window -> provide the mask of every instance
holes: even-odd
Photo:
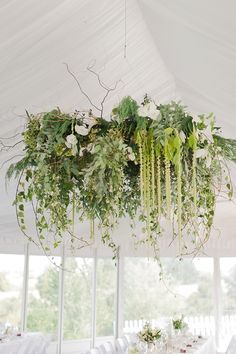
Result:
[[[93,260],[88,258],[70,258],[66,258],[65,267],[64,299],[64,340],[81,339],[90,338],[91,336],[92,303],[92,278]]]
[[[221,276],[222,302],[222,315],[220,327],[220,349],[225,351],[228,344],[231,338],[235,333],[236,323],[236,258],[230,257],[226,258],[221,258],[220,261]]]
[[[114,336],[115,309],[115,303],[116,281],[116,270],[115,261],[111,259],[103,258],[98,258],[97,263],[97,278],[96,309],[96,337],[105,336]]]
[[[58,314],[59,279],[59,269],[53,264],[52,264],[48,258],[43,256],[30,256],[29,261],[29,273],[28,296],[27,321],[27,328],[31,331],[43,331],[52,335],[52,339],[55,339],[57,334]],[[60,266],[60,258],[55,258],[54,261]]]
[[[124,333],[138,332],[146,320],[151,320],[156,325],[167,326],[171,317],[175,315],[184,315],[190,330],[193,334],[215,335],[215,325],[213,293],[213,258],[206,257],[194,258],[185,258],[181,261],[171,258],[161,258],[162,269],[155,260],[144,257],[126,257],[122,263],[124,267],[124,283],[120,284],[124,302],[123,310],[124,326]],[[92,308],[94,258],[67,257],[65,261],[64,278],[64,307],[63,326],[65,344],[69,352],[72,347],[80,350],[84,345],[84,350],[88,349],[92,334],[92,311],[96,310],[96,345],[106,337],[114,335],[117,267],[114,260],[107,258],[97,258],[96,277],[96,309]],[[52,340],[57,341],[57,330],[59,315],[59,269],[43,256],[29,256],[29,263],[28,302],[27,307],[27,327],[29,331],[42,331],[52,334]],[[5,254],[0,256],[0,322],[8,323],[20,327],[23,287],[24,255],[17,255]],[[216,271],[221,287],[214,290],[218,293],[215,299],[219,299],[218,309],[222,314],[217,325],[220,342],[219,351],[225,351],[231,337],[235,333],[236,321],[236,257],[219,258],[221,275],[217,266]],[[57,257],[53,260],[60,266],[61,258]],[[160,280],[160,272],[164,274]],[[80,340],[77,344],[72,340]]]
[[[0,321],[4,323],[8,323],[14,326],[20,327],[21,315],[21,307],[22,297],[23,281],[24,259],[24,255],[17,255],[1,254],[0,257]]]
[[[154,320],[161,325],[166,325],[169,318],[175,315],[184,315],[191,331],[195,333],[209,334],[214,333],[214,322],[213,311],[214,307],[213,300],[213,260],[210,258],[202,258],[193,260],[186,258],[181,261],[170,258],[161,259],[163,276],[160,280],[160,275],[161,269],[156,261],[148,258],[125,258],[124,285],[124,318],[125,322],[124,329],[125,332],[131,332],[140,328],[145,320]]]

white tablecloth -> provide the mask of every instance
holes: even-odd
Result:
[[[214,339],[212,337],[206,338],[194,338],[190,336],[186,336],[180,337],[182,336],[174,337],[168,342],[167,348],[153,348],[150,352],[140,348],[138,342],[134,341],[132,345],[128,347],[126,353],[129,354],[139,353],[162,354],[184,354],[216,354],[216,348]],[[193,342],[194,339],[197,342]],[[186,346],[190,344],[192,346]]]
[[[198,339],[197,343],[192,343],[192,347],[187,347],[183,345],[183,347],[186,351],[186,353],[184,354],[216,354],[216,348],[215,343],[212,337],[205,339],[204,338],[200,339]],[[181,352],[179,351],[174,351],[173,354],[178,354]]]
[[[47,338],[43,335],[39,333],[29,333],[25,334],[22,334],[22,336],[16,336],[12,337],[9,341],[5,342],[0,342],[0,354],[46,354],[46,349],[49,344],[49,339]]]

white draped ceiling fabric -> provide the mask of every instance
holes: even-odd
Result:
[[[84,89],[95,104],[99,104],[104,96],[104,92],[92,74],[88,72],[87,67],[92,66],[106,84],[111,87],[118,81],[117,88],[106,101],[105,118],[109,119],[109,111],[124,95],[130,95],[141,101],[145,93],[151,95],[158,104],[181,99],[194,113],[214,112],[225,136],[236,138],[235,102],[236,96],[236,3],[232,0],[225,2],[218,0],[203,1],[185,0],[174,1],[168,0],[30,0],[0,0],[0,76],[0,138],[9,137],[22,131],[25,121],[25,109],[33,113],[44,111],[58,106],[63,110],[85,109],[90,107],[89,103],[80,92],[76,83],[66,70],[65,62],[77,77]],[[0,154],[0,193],[1,197],[0,212],[0,250],[20,248],[24,240],[17,227],[14,209],[11,205],[14,195],[15,186],[12,182],[6,191],[4,175],[7,167],[6,160],[16,161],[22,153],[22,146],[18,145],[13,151],[9,150]],[[236,207],[231,203],[220,202],[217,208],[215,226],[221,230],[220,237],[217,231],[208,249],[231,255],[236,249],[236,233],[234,225],[236,216]],[[125,221],[118,232],[126,236]],[[16,140],[3,140],[8,144]],[[233,169],[234,182],[236,176]],[[124,49],[126,43],[126,57]]]

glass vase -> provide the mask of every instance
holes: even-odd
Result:
[[[148,354],[153,353],[155,350],[155,343],[153,342],[147,342],[146,344],[146,348],[145,353]]]

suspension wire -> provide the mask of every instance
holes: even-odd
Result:
[[[124,0],[124,58],[126,58],[127,48],[127,0]]]

